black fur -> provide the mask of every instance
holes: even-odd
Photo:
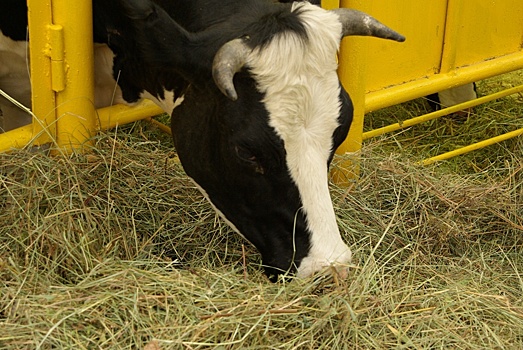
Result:
[[[163,83],[164,76],[175,74],[183,77],[187,85],[183,104],[175,110],[172,116],[172,128],[175,145],[184,169],[205,191],[213,203],[261,253],[267,274],[271,276],[295,270],[309,251],[310,237],[298,190],[290,176],[285,160],[284,144],[268,124],[268,113],[262,101],[264,97],[257,89],[254,81],[247,71],[235,75],[234,82],[238,95],[238,101],[231,101],[218,90],[211,77],[212,61],[217,50],[225,43],[236,38],[245,38],[251,47],[263,47],[278,33],[291,30],[304,40],[309,40],[296,12],[290,12],[290,4],[278,4],[264,0],[182,0],[175,2],[164,0],[155,0],[155,4],[163,7],[141,8],[141,0],[121,0],[127,16],[133,18],[133,28],[124,31],[132,34],[132,44],[138,46],[138,53],[129,54],[134,50],[113,48],[118,54],[115,62],[124,59],[135,60],[148,68],[148,77]],[[334,147],[331,151],[331,159],[335,148],[345,139],[352,119],[352,103],[343,88],[341,94],[342,113],[339,118],[340,126],[333,135]],[[109,40],[107,44],[117,46],[117,42]]]
[[[213,203],[261,253],[267,275],[272,276],[296,270],[303,258],[307,256],[310,246],[310,236],[298,189],[291,178],[286,162],[286,153],[283,142],[270,125],[263,97],[247,68],[234,76],[234,83],[238,93],[238,101],[232,101],[222,94],[215,85],[211,74],[212,62],[217,51],[224,43],[237,38],[244,38],[251,47],[264,47],[278,33],[285,31],[293,32],[303,40],[308,40],[304,26],[299,20],[297,12],[291,12],[291,4],[282,4],[266,0],[121,0],[93,0],[94,41],[108,45],[114,53],[114,74],[128,103],[136,101],[144,90],[162,98],[164,90],[174,90],[176,96],[184,95],[184,103],[174,110],[172,117],[173,137],[178,154],[186,171],[206,192]],[[25,28],[27,24],[25,0],[0,0],[0,25],[4,34],[16,40],[25,40]],[[342,87],[340,96],[341,110],[338,127],[333,136],[334,145],[329,162],[335,149],[346,137],[352,118],[352,105],[349,97]]]
[[[27,11],[27,6],[25,0],[0,0],[0,29],[3,34],[13,40],[18,41],[26,40],[27,36],[27,28],[28,24]]]

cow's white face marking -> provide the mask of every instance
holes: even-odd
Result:
[[[184,99],[183,95],[175,99],[175,95],[173,91],[164,90],[164,97],[163,99],[153,95],[146,91],[142,92],[140,96],[142,98],[146,98],[152,101],[170,115],[171,115],[174,109],[183,103]]]
[[[302,260],[297,273],[298,277],[308,276],[334,263],[348,263],[351,258],[351,251],[341,239],[328,187],[328,174],[327,163],[331,152],[334,132],[339,125],[338,119],[341,106],[339,80],[336,71],[337,67],[336,56],[342,34],[342,26],[336,15],[306,2],[293,4],[293,10],[302,9],[300,17],[305,25],[309,41],[304,41],[296,35],[288,32],[277,35],[267,47],[254,50],[246,62],[258,85],[258,89],[265,94],[264,102],[269,114],[270,124],[284,141],[287,157],[286,161],[292,178],[298,188],[307,218],[307,224],[311,234],[311,243],[309,254]]]

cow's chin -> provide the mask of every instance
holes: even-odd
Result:
[[[297,270],[296,276],[299,278],[306,278],[321,272],[321,273],[336,274],[343,279],[348,276],[348,271],[352,256],[351,250],[344,244],[340,246],[337,253],[333,253],[330,258],[314,256],[308,256],[303,259]]]

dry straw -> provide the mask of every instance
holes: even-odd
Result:
[[[433,133],[422,139],[409,131],[368,143],[362,155],[360,181],[351,191],[331,185],[342,234],[354,251],[354,265],[347,280],[322,276],[273,284],[264,277],[256,251],[221,222],[184,174],[169,141],[140,124],[97,137],[92,153],[65,158],[24,151],[0,155],[0,348],[15,349],[464,349],[523,349],[523,153],[520,139],[490,149],[488,161],[475,154],[426,168],[417,167],[415,149],[444,142]],[[512,111],[518,107],[520,124],[523,107],[507,99]],[[477,125],[454,124],[454,128],[480,129]],[[392,144],[400,144],[405,149],[391,148]]]

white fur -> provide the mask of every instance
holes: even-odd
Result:
[[[270,118],[270,124],[284,141],[290,174],[299,190],[309,229],[312,233],[310,252],[302,261],[298,269],[298,277],[308,276],[334,263],[348,263],[351,258],[351,251],[341,239],[328,187],[328,175],[327,162],[332,146],[332,134],[339,124],[337,120],[340,112],[340,90],[337,69],[336,55],[341,38],[342,28],[337,15],[305,2],[293,4],[293,10],[301,9],[305,10],[300,16],[306,26],[309,39],[307,43],[294,34],[284,33],[276,36],[267,47],[252,51],[247,63],[255,77],[260,91],[265,93],[265,102]]]
[[[170,115],[171,115],[174,109],[183,103],[184,99],[183,95],[175,99],[175,95],[173,91],[164,90],[164,98],[162,99],[149,93],[149,92],[145,91],[139,96],[142,98],[146,98],[152,101]]]
[[[470,100],[476,99],[477,97],[476,91],[474,89],[474,84],[470,83],[445,90],[438,93],[440,101],[442,108],[453,106],[460,103],[466,102]]]

